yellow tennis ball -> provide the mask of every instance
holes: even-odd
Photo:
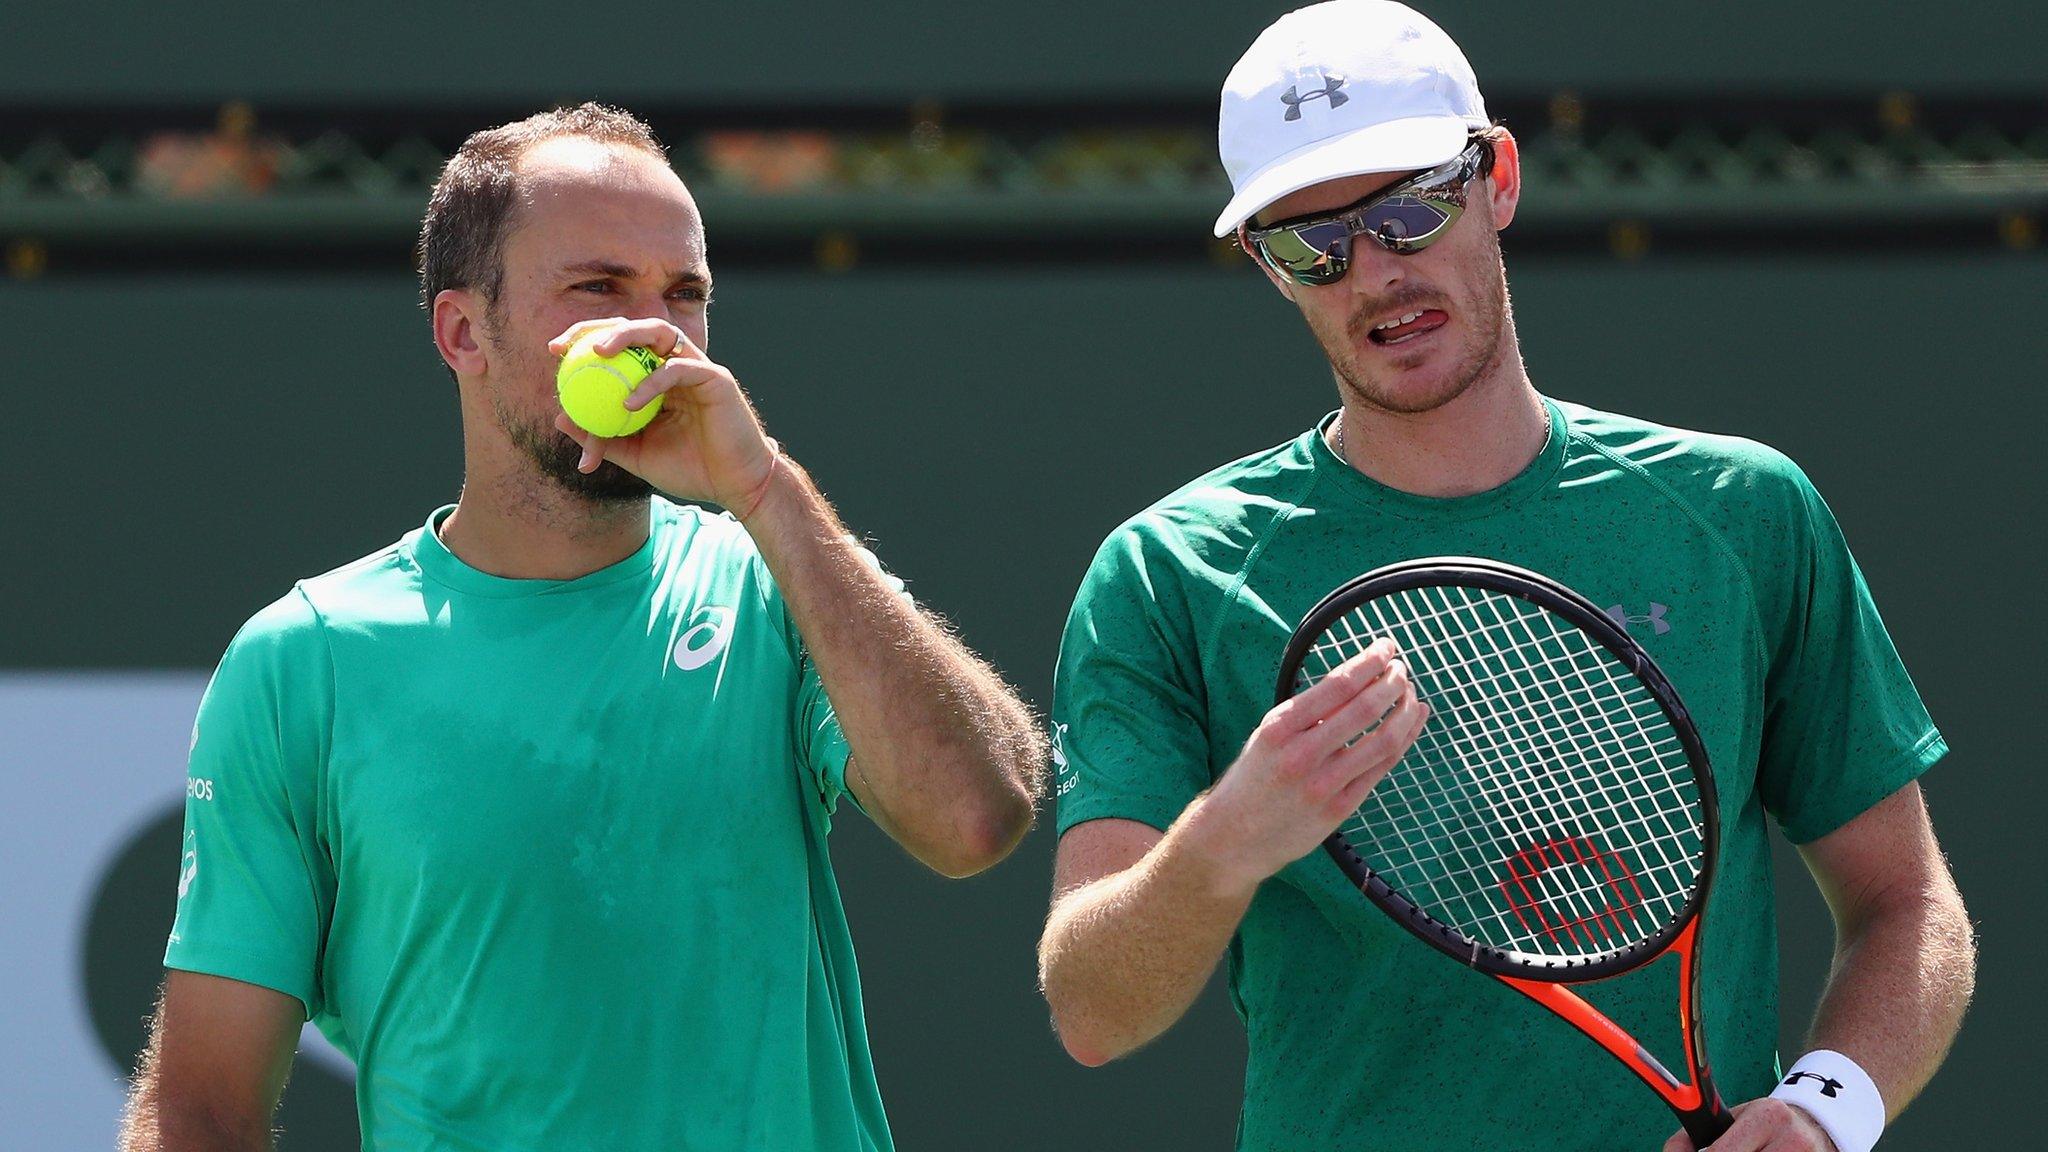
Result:
[[[664,361],[647,348],[631,346],[615,356],[599,356],[591,347],[601,332],[579,338],[567,351],[557,371],[557,390],[562,409],[577,426],[600,437],[613,438],[631,435],[643,429],[661,409],[663,397],[657,396],[637,411],[626,409],[624,402],[631,392]]]

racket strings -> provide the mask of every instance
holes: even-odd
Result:
[[[1551,822],[1542,812],[1561,798],[1534,786],[1544,778],[1533,775],[1530,753],[1572,760],[1574,751],[1568,744],[1560,745],[1555,725],[1537,725],[1534,734],[1529,730],[1526,685],[1516,691],[1506,708],[1476,690],[1474,685],[1461,685],[1462,692],[1495,727],[1512,727],[1515,742],[1498,749],[1477,747],[1469,735],[1452,730],[1449,742],[1464,762],[1512,768],[1513,772],[1483,772],[1481,781],[1496,800],[1492,811],[1524,843],[1541,834]],[[1584,880],[1561,885],[1548,860],[1538,855],[1532,867],[1529,848],[1516,855],[1520,874],[1511,885],[1502,880],[1502,892],[1517,923],[1526,929],[1541,928],[1553,943],[1584,951],[1596,943],[1576,930],[1582,925],[1615,926],[1621,923],[1619,913],[1629,911],[1625,893],[1613,891],[1606,895]],[[1475,869],[1467,868],[1452,879],[1470,883],[1475,880]],[[1580,788],[1575,799],[1586,801],[1593,799]],[[1539,663],[1554,665],[1557,658],[1545,655]],[[1623,907],[1616,908],[1613,896],[1622,895]],[[1488,863],[1500,858],[1492,852],[1485,853]],[[1556,775],[1553,779],[1570,782],[1576,778]],[[1544,911],[1550,903],[1559,906],[1553,911]],[[1479,882],[1492,878],[1490,869]],[[1497,907],[1483,910],[1498,915]],[[1582,836],[1571,842],[1586,844]]]
[[[1609,757],[1608,764],[1628,763],[1660,772],[1665,783],[1676,785],[1690,782],[1690,765],[1685,762],[1683,746],[1648,689],[1632,675],[1616,678],[1617,660],[1605,649],[1591,644],[1579,630],[1559,631],[1556,618],[1524,604],[1527,611],[1519,618],[1524,624],[1540,618],[1548,627],[1551,639],[1563,645],[1568,637],[1578,645],[1569,666],[1579,675],[1581,692],[1567,694],[1576,721],[1593,737],[1596,750]],[[1622,828],[1630,840],[1658,848],[1669,844],[1692,827],[1687,819],[1674,824],[1670,805],[1651,804],[1642,820],[1611,820],[1619,814],[1610,795],[1596,798],[1579,788],[1580,799],[1609,801],[1609,828]],[[1526,691],[1505,713],[1526,736],[1525,720],[1534,702]],[[1493,596],[1479,601],[1502,627],[1511,623],[1500,616],[1503,597]],[[1622,709],[1607,708],[1601,716],[1587,715],[1588,702],[1597,706],[1601,700],[1622,702]],[[1568,785],[1597,777],[1564,775],[1546,777]],[[1573,750],[1553,744],[1551,751],[1568,759]],[[1587,682],[1587,669],[1599,672],[1598,685]],[[1664,861],[1676,865],[1688,864],[1690,856]],[[1644,825],[1649,837],[1635,835],[1637,824]],[[1674,768],[1684,768],[1686,778],[1681,782]],[[1583,755],[1577,759],[1581,767],[1592,767]],[[1485,640],[1491,633],[1480,632],[1474,639]],[[1600,720],[1615,721],[1612,727],[1602,726]]]
[[[1556,724],[1530,723],[1528,711],[1511,711],[1504,713],[1518,728],[1526,743],[1552,755],[1560,755],[1568,750],[1557,747],[1557,738],[1569,734],[1567,730]],[[1470,764],[1475,761],[1486,762],[1492,759],[1493,749],[1483,749],[1452,731],[1447,742]],[[1651,751],[1678,750],[1681,746],[1675,734],[1667,734],[1665,738],[1653,742]],[[1359,636],[1354,626],[1346,622],[1350,637],[1359,648],[1371,640],[1370,635]],[[1499,681],[1502,677],[1477,677],[1472,683],[1484,686]],[[1449,671],[1469,667],[1472,661],[1466,661],[1446,667]],[[1533,703],[1526,694],[1517,692],[1523,707]],[[1626,755],[1629,749],[1617,748],[1609,751]],[[1430,733],[1439,739],[1443,739],[1443,732]],[[1656,706],[1650,701],[1647,708],[1653,712]]]
[[[1525,689],[1505,707],[1461,684],[1462,694],[1495,729],[1511,728],[1520,745],[1506,745],[1507,756],[1487,755],[1493,749],[1476,749],[1468,731],[1463,740],[1454,732],[1450,741],[1465,760],[1504,765],[1517,770],[1506,774],[1491,772],[1484,781],[1497,799],[1492,812],[1524,844],[1554,822],[1540,813],[1566,793],[1582,802],[1597,802],[1597,798],[1582,788],[1553,792],[1535,786],[1546,780],[1578,782],[1585,778],[1566,775],[1539,777],[1530,773],[1529,751],[1573,761],[1573,748],[1555,744],[1555,725],[1538,725],[1545,739],[1532,736],[1527,719]],[[1588,881],[1559,885],[1563,871],[1551,873],[1548,860],[1538,857],[1533,868],[1526,848],[1521,855],[1523,876],[1514,885],[1502,887],[1511,912],[1524,928],[1541,926],[1553,943],[1582,949],[1595,944],[1576,929],[1583,924],[1613,927],[1621,921],[1617,913],[1633,906],[1628,893],[1610,882],[1605,891]],[[1500,643],[1472,643],[1464,646],[1467,655],[1477,650],[1483,657],[1499,653]],[[1573,706],[1574,722],[1584,721],[1584,704],[1568,694],[1564,699]],[[1546,653],[1538,661],[1556,675],[1559,656]],[[1467,638],[1476,641],[1495,640],[1483,631]],[[1561,905],[1554,913],[1544,911],[1543,904]],[[1521,654],[1527,656],[1531,646],[1521,644]],[[1580,836],[1574,843],[1590,843]]]
[[[1303,688],[1384,634],[1400,643],[1418,694],[1432,706],[1431,720],[1403,760],[1374,790],[1342,832],[1377,874],[1433,918],[1496,948],[1555,957],[1596,955],[1646,939],[1675,917],[1689,900],[1702,853],[1697,786],[1682,743],[1653,694],[1612,653],[1546,610],[1505,594],[1458,586],[1416,588],[1370,602],[1338,619],[1312,649],[1299,672]]]
[[[1556,746],[1553,725],[1539,725],[1546,739],[1532,739],[1525,711],[1499,708],[1485,697],[1468,691],[1459,694],[1476,702],[1476,710],[1498,729],[1506,723],[1520,730],[1513,733],[1525,747],[1508,746],[1508,757],[1490,757],[1476,748],[1469,734],[1452,733],[1451,743],[1468,762],[1475,757],[1491,763],[1504,763],[1518,770],[1529,767],[1526,756],[1512,755],[1533,743],[1538,752],[1569,757],[1571,749]],[[1500,773],[1489,773],[1493,794],[1507,803],[1494,805],[1494,812],[1522,840],[1543,830],[1543,820],[1534,813],[1557,798],[1534,786],[1538,779],[1521,770],[1503,778]],[[1586,943],[1574,929],[1577,925],[1612,925],[1616,918],[1606,910],[1616,892],[1613,888],[1604,896],[1597,887],[1581,882],[1547,894],[1547,899],[1564,906],[1561,914],[1540,916],[1538,922],[1550,926],[1547,930],[1552,937],[1560,935],[1556,926],[1562,924],[1576,947]],[[1531,873],[1505,892],[1518,921],[1527,926],[1529,918],[1513,901],[1519,892],[1523,905],[1539,898],[1540,878],[1549,868],[1531,869],[1524,855],[1524,873]],[[1474,650],[1487,656],[1486,648],[1501,649],[1498,639],[1479,632],[1475,639],[1495,641],[1489,644],[1476,643],[1463,646],[1468,657]],[[1537,660],[1557,673],[1558,656],[1546,653]],[[1583,717],[1583,705],[1567,696],[1577,712]],[[1577,789],[1579,800],[1592,799],[1584,789]],[[1574,777],[1558,775],[1557,780],[1574,781]],[[1551,886],[1555,887],[1559,874],[1550,876]],[[1513,694],[1526,698],[1526,689]],[[1530,646],[1521,645],[1525,657]],[[1470,658],[1458,663],[1472,664]],[[1375,623],[1386,625],[1384,618]]]

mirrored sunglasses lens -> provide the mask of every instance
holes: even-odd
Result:
[[[1341,224],[1319,223],[1300,228],[1284,229],[1263,238],[1261,243],[1269,258],[1282,270],[1305,283],[1323,283],[1340,278],[1348,266],[1347,244],[1349,233]]]
[[[1362,230],[1389,245],[1398,244],[1412,246],[1429,242],[1454,219],[1454,213],[1446,208],[1414,196],[1396,196],[1373,207],[1362,223]]]

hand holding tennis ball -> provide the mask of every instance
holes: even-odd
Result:
[[[557,372],[557,389],[562,409],[577,426],[599,437],[615,438],[633,435],[647,426],[662,409],[662,397],[658,395],[638,410],[628,410],[623,402],[645,378],[661,366],[664,360],[646,347],[632,346],[613,356],[601,356],[592,347],[607,332],[599,328],[578,338],[565,353]]]
[[[577,469],[588,474],[608,461],[644,480],[661,493],[688,500],[708,500],[730,509],[743,520],[759,509],[782,456],[776,443],[768,437],[732,372],[704,355],[702,319],[686,320],[683,327],[663,317],[612,317],[580,321],[548,342],[549,353],[563,357],[558,374],[558,391],[563,411],[554,420],[555,428],[582,446]],[[628,414],[623,403],[637,392],[650,398],[647,408]],[[676,418],[652,419],[657,397]],[[598,355],[617,348],[614,357]]]

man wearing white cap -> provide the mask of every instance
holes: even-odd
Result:
[[[1396,651],[1379,644],[1286,705],[1272,706],[1274,674],[1291,629],[1326,592],[1360,572],[1415,556],[1484,555],[1544,573],[1616,609],[1687,700],[1717,769],[1722,845],[1704,935],[1700,1013],[1716,1080],[1737,1115],[1715,1152],[1867,1152],[1885,1122],[1926,1085],[1954,1036],[1973,984],[1974,952],[1965,911],[1934,838],[1916,779],[1947,752],[1899,659],[1831,513],[1797,466],[1760,443],[1663,427],[1550,399],[1534,390],[1520,355],[1497,235],[1512,220],[1521,189],[1515,138],[1488,120],[1471,67],[1441,28],[1387,0],[1337,0],[1288,14],[1261,34],[1225,81],[1218,139],[1236,193],[1218,220],[1301,313],[1331,364],[1343,408],[1293,440],[1212,471],[1129,520],[1105,541],[1081,587],[1062,643],[1053,711],[1060,839],[1053,906],[1040,948],[1041,976],[1064,1045],[1085,1065],[1122,1057],[1173,1025],[1223,958],[1249,1043],[1240,1149],[1692,1149],[1655,1096],[1603,1060],[1583,1036],[1407,937],[1316,850],[1429,722]],[[1837,955],[1804,1055],[1781,1077],[1767,815],[1798,845],[1836,916]],[[1597,1006],[1654,1047],[1671,1030],[1672,984],[1654,969],[1592,989]]]

